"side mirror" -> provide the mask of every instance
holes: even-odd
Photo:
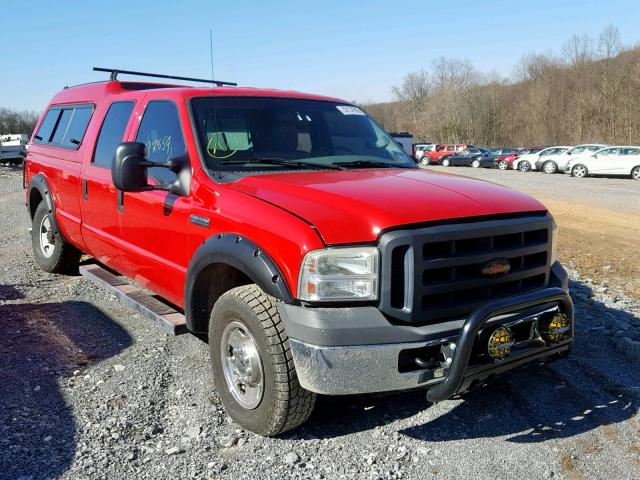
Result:
[[[116,149],[112,166],[112,180],[115,187],[119,190],[126,192],[135,192],[151,190],[162,190],[180,194],[185,194],[179,186],[168,185],[164,186],[160,185],[156,186],[148,184],[148,168],[153,167],[158,167],[170,169],[180,176],[183,165],[179,160],[164,162],[151,162],[147,160],[147,152],[145,144],[137,142],[123,142]]]
[[[115,187],[119,190],[127,192],[137,192],[149,189],[147,173],[147,168],[152,165],[147,160],[147,154],[146,147],[143,143],[133,142],[122,142],[116,149],[114,159],[112,163],[112,180]]]
[[[569,151],[567,151],[566,153],[567,155],[571,155],[573,154]]]

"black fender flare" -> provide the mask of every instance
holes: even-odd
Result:
[[[55,216],[55,205],[51,190],[46,177],[42,174],[36,174],[31,180],[28,188],[27,205],[28,210],[31,217],[37,205],[31,205],[32,199],[32,192],[34,189],[38,191],[47,208],[54,233],[61,235]]]
[[[193,255],[187,270],[185,285],[185,315],[188,329],[193,332],[206,333],[203,323],[209,319],[207,299],[199,298],[202,292],[196,291],[196,282],[203,270],[214,264],[223,264],[233,267],[242,273],[261,288],[268,294],[287,303],[293,303],[293,297],[276,262],[261,248],[252,241],[240,235],[231,233],[216,234],[203,242]]]

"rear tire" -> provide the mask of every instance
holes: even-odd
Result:
[[[52,218],[54,214],[49,212],[45,202],[41,202],[36,209],[32,223],[31,239],[34,256],[37,263],[43,270],[52,273],[76,273],[78,269],[81,253],[78,249],[66,242],[60,233],[54,233]]]
[[[542,170],[546,173],[549,174],[555,174],[558,170],[558,168],[554,161],[548,161],[543,164]]]
[[[305,422],[313,411],[316,395],[300,386],[295,369],[286,332],[276,307],[276,301],[256,285],[252,284],[234,288],[221,296],[215,304],[210,317],[209,332],[209,346],[215,385],[226,411],[236,423],[251,431],[264,436],[273,436],[294,428]],[[232,335],[244,342],[241,347],[234,348]]]
[[[426,166],[430,164],[429,159],[429,157],[425,156],[424,156],[419,160],[419,164],[423,166]]]
[[[445,158],[445,159],[442,160],[442,166],[447,167],[451,166],[450,165],[450,160]]]
[[[531,169],[531,164],[527,161],[523,161],[518,164],[518,170],[521,172],[525,173],[530,171]]]
[[[640,181],[640,166],[637,166],[633,168],[631,172],[631,177],[633,180]]]
[[[498,163],[498,168],[501,170],[508,170],[509,166],[508,162],[504,160],[503,160]]]
[[[473,160],[471,164],[472,167],[475,168],[479,168],[480,166],[480,161],[478,160]]]
[[[578,178],[583,178],[587,176],[588,176],[588,170],[585,165],[580,164],[576,164],[578,165],[573,166],[571,170],[571,176]]]

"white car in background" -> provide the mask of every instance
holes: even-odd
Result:
[[[640,180],[640,146],[617,146],[615,147],[607,147],[599,150],[589,156],[582,156],[573,158],[565,165],[565,172],[570,173],[572,177],[582,178],[591,175],[606,175],[629,176],[635,180]]]
[[[538,165],[543,165],[544,158],[546,158],[550,155],[559,155],[572,147],[569,146],[553,146],[542,149],[536,152],[523,154],[517,157],[513,164],[513,168],[522,172],[527,172],[531,170],[535,170],[540,167]]]
[[[425,160],[425,162],[421,162],[423,158],[427,153],[427,152],[434,151],[436,147],[436,144],[416,144],[414,148],[416,161],[417,161],[423,164],[428,164],[428,156]]]
[[[567,149],[561,153],[557,154],[552,154],[538,161],[536,168],[547,173],[551,174],[565,171],[565,167],[569,161],[578,157],[588,157],[597,151],[611,145],[603,144],[582,144]]]

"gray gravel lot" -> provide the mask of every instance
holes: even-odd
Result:
[[[620,296],[612,298],[599,286],[573,272],[572,291],[578,319],[576,345],[570,358],[540,368],[521,371],[458,398],[427,407],[422,391],[384,396],[321,398],[312,419],[301,428],[276,439],[261,438],[238,429],[224,413],[211,381],[206,344],[191,336],[171,337],[84,279],[47,274],[37,269],[31,256],[20,171],[0,171],[0,368],[0,479],[137,479],[216,478],[227,479],[314,478],[415,479],[504,478],[640,479],[640,347],[640,304]],[[614,187],[611,196],[624,189]]]

